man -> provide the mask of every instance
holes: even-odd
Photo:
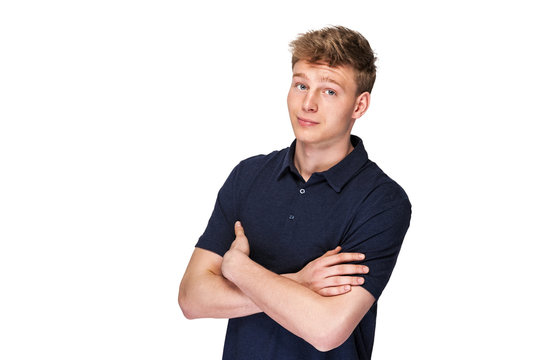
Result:
[[[223,359],[369,359],[372,351],[377,307],[376,303],[391,274],[410,220],[411,206],[404,190],[368,159],[361,140],[350,134],[355,121],[367,111],[375,78],[375,58],[368,42],[359,33],[343,27],[330,27],[304,34],[291,43],[293,76],[287,100],[290,118],[296,139],[290,148],[243,160],[232,172],[219,192],[215,208],[204,233],[197,244],[180,286],[179,303],[187,318],[209,317],[230,318],[224,348]]]

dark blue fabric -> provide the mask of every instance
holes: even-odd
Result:
[[[377,300],[388,282],[410,221],[411,206],[405,191],[369,159],[360,138],[352,136],[353,151],[339,163],[327,171],[313,174],[307,182],[300,176],[293,162],[296,141],[288,148],[265,155],[256,156],[240,162],[232,172],[219,192],[215,207],[206,229],[196,246],[224,256],[234,238],[234,224],[237,219],[241,221],[250,244],[250,258],[277,274],[297,272],[309,262],[339,245],[347,252],[362,252],[367,256],[364,262],[370,269],[363,285]],[[223,359],[370,359],[373,345],[377,307],[377,301],[343,345],[328,352],[320,352],[302,339],[292,334],[263,313],[229,320],[224,349]]]

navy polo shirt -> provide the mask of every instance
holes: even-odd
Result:
[[[215,207],[205,231],[195,246],[223,256],[234,239],[234,222],[241,220],[250,244],[250,258],[270,270],[278,274],[297,272],[309,262],[340,245],[344,252],[360,252],[366,255],[365,263],[371,270],[366,276],[363,287],[378,299],[389,279],[410,221],[411,206],[405,191],[369,159],[360,138],[352,136],[353,151],[340,162],[326,171],[315,173],[305,182],[293,163],[296,141],[289,148],[244,160],[235,167],[219,192]],[[301,338],[294,335],[263,313],[229,320],[224,349],[223,359],[282,359],[370,359],[373,345],[377,307],[377,300],[343,345],[328,352],[320,352]]]

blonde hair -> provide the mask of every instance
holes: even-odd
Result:
[[[322,62],[327,63],[329,67],[334,67],[348,65],[352,67],[355,73],[355,80],[357,84],[357,93],[371,92],[376,78],[376,68],[375,63],[376,59],[368,41],[359,33],[355,31],[342,26],[332,26],[323,28],[319,30],[311,31],[301,34],[289,44],[292,55],[292,68],[298,60],[304,60],[313,63]]]

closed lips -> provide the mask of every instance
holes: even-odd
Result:
[[[317,122],[307,119],[299,117],[297,117],[298,120],[301,124],[306,125],[313,125],[318,124]]]

